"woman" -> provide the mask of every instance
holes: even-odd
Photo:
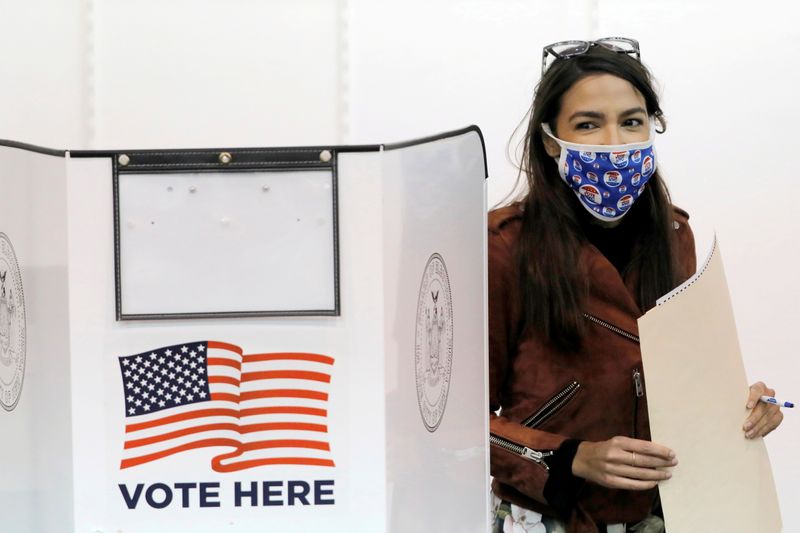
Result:
[[[489,281],[491,452],[496,531],[560,531],[575,532],[617,531],[662,532],[657,486],[679,462],[667,446],[650,442],[646,393],[635,321],[661,296],[695,273],[695,249],[687,213],[671,205],[667,189],[659,174],[652,142],[655,132],[664,132],[665,122],[648,71],[640,62],[637,41],[612,37],[598,41],[558,43],[545,48],[542,77],[530,113],[522,169],[528,180],[529,191],[522,201],[489,213]],[[747,438],[761,438],[779,425],[783,417],[778,408],[758,402],[759,396],[775,394],[762,383],[752,385],[747,407],[752,410],[743,427]]]

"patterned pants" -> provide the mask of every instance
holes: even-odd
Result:
[[[494,497],[493,519],[491,533],[566,533],[566,526],[564,522],[550,517],[545,517],[538,513],[498,499]]]
[[[563,521],[553,518],[544,516],[536,512],[500,500],[493,495],[492,533],[566,533],[566,525]],[[628,532],[641,533],[665,533],[663,520],[657,516],[651,515],[644,520],[627,528],[624,524],[606,525],[606,533],[624,533]]]

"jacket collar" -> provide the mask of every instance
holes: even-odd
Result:
[[[587,243],[582,249],[580,258],[582,271],[587,273],[588,297],[584,304],[586,312],[611,323],[631,333],[638,335],[637,320],[643,313],[634,296],[638,278],[638,272],[629,272],[624,279],[614,266],[594,245]]]

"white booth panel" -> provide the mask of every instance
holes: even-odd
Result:
[[[476,128],[425,142],[386,150],[383,163],[385,336],[386,342],[387,442],[388,520],[391,532],[485,532],[488,524],[488,405],[486,384],[485,329],[485,193],[486,173],[482,138]]]
[[[0,145],[0,307],[0,427],[0,530],[12,532],[62,531],[64,525],[73,522],[72,491],[73,468],[71,457],[70,377],[68,339],[69,315],[67,307],[67,250],[64,158]]]
[[[383,376],[386,362],[383,356],[384,336],[383,254],[382,207],[381,152],[348,152],[338,154],[339,213],[341,268],[341,319],[347,331],[346,357],[338,375],[344,384],[338,398],[347,415],[347,420],[336,426],[338,468],[350,473],[341,483],[348,497],[341,502],[347,508],[350,518],[340,530],[358,533],[381,533],[386,531],[386,477],[387,447],[386,390]],[[329,531],[339,531],[333,525]]]

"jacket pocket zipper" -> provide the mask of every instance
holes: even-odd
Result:
[[[583,313],[584,317],[592,322],[613,332],[638,344],[640,343],[640,338],[636,335],[620,328],[597,317],[593,315],[587,313]]]
[[[580,384],[576,381],[572,381],[562,390],[547,401],[541,408],[521,422],[522,425],[531,428],[535,428],[540,426],[548,419],[565,406],[577,393],[580,388]]]
[[[638,410],[640,398],[644,396],[644,391],[642,382],[641,373],[637,367],[633,372],[633,379],[635,392],[633,418],[633,426],[632,437],[637,439],[637,432]]]
[[[553,455],[553,451],[540,452],[520,445],[494,434],[490,434],[490,443],[520,456],[528,459],[538,464],[547,471],[549,471],[549,467],[543,458]]]

